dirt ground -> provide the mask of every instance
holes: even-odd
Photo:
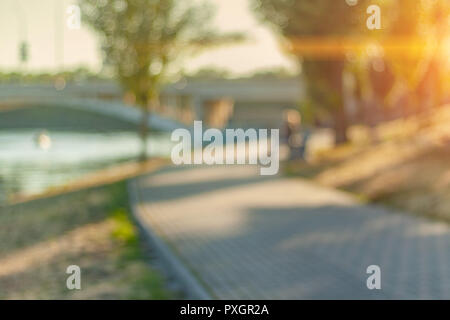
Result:
[[[360,127],[353,127],[350,131],[351,143],[341,146],[317,152],[308,163],[299,161],[286,164],[285,172],[292,176],[299,176],[308,178],[322,185],[342,189],[356,194],[364,201],[383,204],[417,214],[450,221],[450,106],[442,107],[431,114],[399,120],[383,124],[376,128],[375,133],[378,138],[378,142],[370,142],[370,132],[368,128]]]
[[[177,294],[168,289],[167,281],[157,267],[157,262],[153,267],[149,261],[148,252],[141,246],[136,229],[130,221],[125,183],[117,182],[112,184],[64,193],[0,208],[0,299],[168,299]],[[69,276],[65,271],[69,265],[78,265],[81,269],[81,290],[68,290],[65,282]]]

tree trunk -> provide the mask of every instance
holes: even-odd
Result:
[[[140,160],[143,161],[147,160],[149,156],[148,153],[148,137],[150,130],[149,122],[151,114],[151,110],[155,110],[159,103],[159,93],[154,89],[150,90],[150,94],[143,94],[141,98],[140,105],[141,105],[142,115],[140,127],[140,133],[142,144],[142,148],[141,153]]]
[[[148,139],[149,125],[148,125],[150,113],[147,105],[141,106],[142,114],[140,128],[141,147],[141,151],[140,160],[144,161],[148,159],[147,144]]]
[[[343,144],[347,142],[348,142],[348,137],[347,133],[348,125],[347,116],[343,106],[335,110],[334,119],[335,143],[337,145]]]
[[[348,142],[347,130],[348,128],[348,121],[346,100],[344,96],[343,72],[338,69],[336,72],[334,83],[334,87],[337,93],[335,101],[334,119],[335,139],[335,145],[339,145]]]
[[[339,145],[348,142],[347,130],[348,126],[347,107],[345,97],[344,78],[344,71],[345,63],[343,59],[336,59],[338,60],[325,61],[323,73],[327,78],[327,81],[329,85],[329,94],[336,94],[331,104],[335,107],[334,114],[335,140],[335,145]]]

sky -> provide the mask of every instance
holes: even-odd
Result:
[[[98,71],[101,66],[101,57],[96,37],[87,27],[83,26],[79,30],[68,29],[66,22],[69,15],[66,11],[71,4],[75,4],[76,0],[0,0],[0,70],[9,71],[21,68],[31,72],[52,71],[62,64],[66,70],[82,66]],[[284,55],[280,50],[276,38],[267,27],[260,24],[255,18],[249,6],[249,0],[209,0],[216,5],[216,15],[214,19],[214,26],[220,31],[234,31],[245,32],[249,39],[242,44],[209,50],[196,57],[187,60],[183,67],[188,72],[194,72],[199,69],[204,68],[226,69],[234,75],[246,75],[256,71],[278,68],[295,69],[295,63]],[[29,45],[30,58],[25,66],[20,66],[18,51],[19,43],[24,37]],[[55,46],[57,39],[63,39],[63,46]],[[58,53],[57,47],[63,48],[62,53]]]

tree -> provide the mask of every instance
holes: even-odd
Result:
[[[328,56],[319,56],[317,51],[311,52],[306,56],[300,52],[295,52],[295,47],[299,44],[312,41],[317,48],[334,41],[338,47],[343,39],[366,32],[366,10],[370,1],[362,0],[356,5],[350,6],[346,1],[328,0],[300,0],[296,1],[286,0],[254,0],[256,12],[263,22],[269,22],[282,35],[284,40],[288,42],[303,65],[303,72],[308,83],[310,97],[316,104],[325,105],[333,116],[335,132],[335,140],[337,144],[347,141],[347,131],[348,121],[343,98],[343,74],[346,64],[346,51],[331,47]]]
[[[177,63],[185,56],[196,53],[203,48],[214,45],[219,45],[240,40],[241,36],[237,34],[219,34],[213,31],[209,23],[212,16],[211,7],[203,3],[178,0],[80,0],[83,20],[100,36],[102,50],[104,55],[104,64],[110,67],[124,89],[134,95],[136,103],[142,110],[142,119],[140,130],[143,145],[142,150],[142,159],[147,157],[146,151],[147,139],[149,129],[148,122],[150,111],[156,107],[159,101],[159,95],[162,85],[166,82],[177,67]]]
[[[387,44],[396,46],[399,42],[407,45],[403,50],[391,53],[387,52],[387,59],[397,77],[407,86],[415,111],[424,109],[427,101],[433,105],[440,103],[443,80],[442,61],[448,53],[440,50],[440,46],[448,35],[450,11],[450,5],[447,0],[418,0],[414,1],[406,0],[390,0],[387,5],[390,12],[397,13],[391,16],[388,28],[392,40]]]

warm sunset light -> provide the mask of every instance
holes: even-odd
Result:
[[[416,314],[423,300],[450,300],[450,0],[0,0],[0,300],[57,300],[43,303],[0,303],[2,313],[10,306],[15,316],[26,310],[49,316],[59,304],[64,310],[57,315],[108,319],[107,311],[130,318],[134,311],[151,320],[230,319],[300,319],[330,311],[335,318],[340,310],[343,315],[393,317],[378,300],[415,300],[399,304],[402,318],[408,310]],[[446,304],[425,304],[427,316]],[[350,305],[364,299],[362,312]],[[74,300],[113,300],[101,304]],[[85,310],[88,306],[101,316]]]

